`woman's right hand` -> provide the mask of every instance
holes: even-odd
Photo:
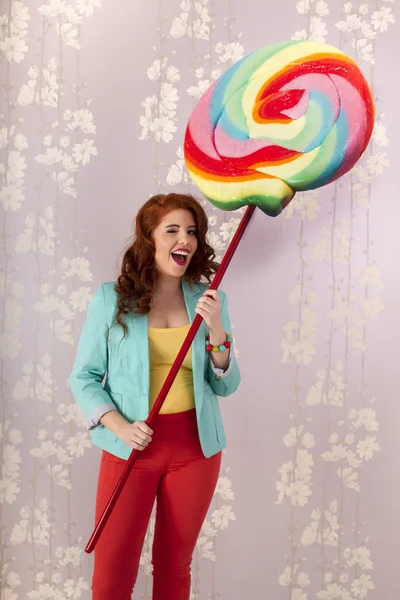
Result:
[[[153,431],[144,421],[136,421],[133,423],[127,423],[121,427],[118,433],[118,437],[128,446],[134,449],[141,451],[145,449],[152,440]]]

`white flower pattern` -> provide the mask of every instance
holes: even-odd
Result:
[[[289,547],[284,574],[279,579],[279,584],[290,588],[292,598],[303,592],[293,576],[301,563],[311,555],[303,553],[302,548],[315,548],[314,560],[319,560],[323,581],[316,593],[317,600],[355,600],[368,597],[375,588],[372,574],[363,574],[360,570],[372,571],[373,565],[368,538],[354,535],[354,539],[366,540],[352,548],[340,549],[339,540],[344,533],[351,536],[350,520],[354,519],[353,532],[361,527],[358,514],[343,519],[343,498],[348,494],[357,494],[357,502],[361,502],[362,486],[361,473],[380,450],[377,432],[379,428],[376,411],[370,405],[376,400],[368,397],[365,369],[358,375],[359,394],[350,393],[350,378],[357,380],[357,374],[347,366],[351,355],[366,352],[365,338],[368,324],[372,319],[378,319],[385,306],[382,297],[383,282],[380,271],[368,249],[368,260],[354,264],[354,223],[361,211],[369,210],[372,178],[381,176],[390,165],[386,148],[389,143],[383,115],[378,115],[369,149],[349,175],[324,194],[333,197],[330,210],[323,214],[319,200],[322,191],[298,194],[285,212],[285,219],[297,219],[300,232],[299,247],[300,265],[294,286],[288,295],[294,316],[283,325],[282,362],[294,365],[294,388],[295,414],[290,415],[290,428],[283,438],[288,460],[278,467],[279,478],[276,484],[278,505],[291,501],[289,533]],[[347,2],[342,4],[342,16],[335,26],[341,33],[341,39],[351,43],[359,59],[375,68],[376,37],[395,22],[391,7]],[[323,41],[326,35],[325,20],[331,6],[312,0],[302,0],[296,4],[298,13],[308,19],[307,27],[296,31],[291,38]],[[311,411],[319,415],[318,422],[326,415],[328,432],[325,447],[316,442],[307,449],[313,459],[296,466],[300,451],[305,452],[304,430],[311,428]],[[324,265],[328,278],[327,289],[331,290],[331,298],[325,311],[321,306],[321,295],[312,287],[314,264],[318,280],[323,276],[317,265]],[[325,479],[317,481],[323,495],[315,499],[307,479],[314,469],[316,460],[325,463]],[[315,235],[310,248],[305,240],[313,220],[321,222],[319,236]],[[344,189],[353,202],[349,211],[336,212],[339,205],[339,195],[344,195]],[[321,338],[320,326],[328,337],[323,350],[316,352],[316,344]],[[338,478],[338,483],[327,491],[327,478],[332,473]],[[309,516],[307,525],[299,529],[300,512]],[[341,278],[341,265],[347,265],[346,277]],[[346,344],[341,355],[338,344],[341,338]],[[310,293],[315,293],[319,307],[312,303]],[[335,569],[329,570],[329,564],[336,565]],[[310,368],[314,375],[310,380]]]
[[[65,378],[98,272],[95,246],[79,228],[79,216],[95,205],[98,217],[104,208],[82,182],[88,172],[98,172],[103,153],[104,127],[114,127],[114,118],[98,123],[100,90],[93,87],[86,55],[109,7],[100,0],[45,0],[7,0],[0,16],[0,62],[5,65],[2,91],[5,109],[0,116],[0,200],[5,222],[4,257],[0,278],[4,316],[0,342],[4,377],[5,412],[0,427],[2,466],[0,481],[0,501],[6,516],[1,536],[4,550],[1,597],[7,600],[54,598],[61,600],[89,598],[90,575],[83,565],[83,540],[74,521],[72,495],[77,493],[76,474],[91,445],[82,413],[68,394]],[[291,412],[287,429],[281,432],[276,484],[276,511],[288,511],[289,546],[274,585],[285,587],[289,600],[361,600],[381,596],[374,570],[380,558],[362,513],[368,473],[385,448],[379,422],[380,391],[369,384],[365,362],[371,344],[369,327],[380,327],[382,314],[388,310],[387,272],[366,231],[374,210],[375,181],[382,185],[395,162],[388,142],[392,134],[384,111],[384,89],[376,100],[377,112],[372,141],[365,155],[348,176],[329,189],[298,194],[282,216],[280,228],[290,242],[283,248],[285,265],[292,261],[293,284],[276,318],[283,321],[281,347],[270,339],[268,351],[281,353],[272,369],[293,391],[294,410],[283,393],[284,411]],[[154,178],[146,192],[173,189],[195,192],[185,170],[182,146],[184,127],[191,108],[214,81],[258,43],[245,18],[246,5],[235,7],[239,17],[232,15],[230,0],[224,6],[205,0],[182,0],[162,7],[147,39],[141,42],[144,52],[154,50],[137,75],[134,56],[130,72],[141,99],[132,98],[130,119],[139,129],[129,129],[128,156],[135,156],[139,145]],[[322,0],[294,0],[289,9],[296,20],[292,39],[322,41],[334,39],[359,63],[368,78],[383,66],[378,44],[395,23],[396,3],[386,0],[334,3]],[[223,596],[217,571],[223,548],[218,539],[241,533],[236,507],[238,470],[229,471],[226,452],[211,507],[197,542],[194,561],[191,600]],[[210,225],[208,240],[220,261],[240,221],[242,211],[224,214],[201,199]],[[141,560],[141,576],[147,586],[151,576],[151,546],[155,529],[152,517]],[[123,53],[134,43],[135,24],[129,22],[129,40],[124,39]],[[127,99],[123,85],[113,95],[119,102]],[[22,570],[22,556],[30,555],[30,569]],[[356,501],[360,507],[359,517],[350,511]],[[110,66],[100,65],[106,82]],[[264,27],[272,27],[276,23],[272,17]],[[245,35],[236,32],[236,26],[243,27]],[[294,249],[291,260],[285,254]]]

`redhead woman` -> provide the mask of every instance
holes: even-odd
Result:
[[[90,303],[69,382],[75,398],[84,413],[94,444],[102,449],[96,500],[96,521],[100,516],[132,450],[139,450],[139,456],[95,548],[91,598],[95,600],[130,600],[136,579],[145,536],[153,506],[156,501],[156,518],[152,556],[153,578],[153,600],[189,600],[191,562],[196,542],[215,490],[221,463],[221,451],[227,445],[217,397],[229,396],[238,388],[240,376],[232,344],[226,293],[209,290],[207,285],[218,268],[213,250],[206,242],[208,220],[203,208],[191,195],[173,194],[152,196],[137,213],[135,237],[124,255],[117,281],[101,284]],[[203,318],[200,328],[158,415],[151,428],[144,423],[197,313]]]

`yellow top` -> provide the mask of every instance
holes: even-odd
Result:
[[[190,328],[190,324],[176,328],[148,328],[149,341],[150,363],[150,395],[149,408],[152,408],[164,382],[177,355]],[[161,408],[160,414],[183,412],[195,408],[192,365],[192,349],[191,346]]]

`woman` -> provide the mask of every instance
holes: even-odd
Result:
[[[92,587],[94,600],[129,600],[135,583],[144,540],[153,505],[157,499],[156,521],[152,554],[153,576],[153,600],[188,600],[190,595],[190,566],[195,545],[215,490],[221,462],[221,452],[226,442],[217,396],[228,396],[238,388],[240,376],[229,334],[231,330],[225,293],[210,290],[200,280],[203,276],[209,281],[218,268],[213,250],[206,242],[207,216],[198,202],[191,195],[170,194],[153,196],[143,205],[136,218],[136,237],[125,253],[117,282],[101,284],[90,303],[69,383],[76,400],[84,412],[94,443],[102,449],[96,504],[96,521],[101,514],[133,448],[141,452],[96,546]],[[154,431],[144,423],[197,312],[203,317],[200,328],[154,424]]]

